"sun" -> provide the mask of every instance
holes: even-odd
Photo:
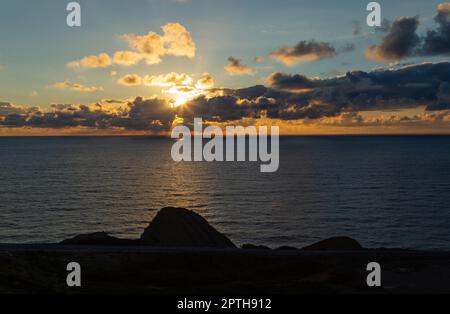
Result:
[[[173,105],[175,108],[183,105],[186,104],[189,99],[187,99],[189,98],[183,95],[179,95],[175,100],[173,104]]]

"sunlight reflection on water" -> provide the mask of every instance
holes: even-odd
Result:
[[[268,245],[274,247],[282,245],[302,246],[330,236],[341,235],[351,236],[370,247],[382,246],[430,249],[435,248],[450,249],[450,193],[450,137],[312,137],[282,138],[280,149],[280,170],[275,173],[260,173],[258,163],[174,163],[170,156],[171,140],[160,138],[131,138],[0,138],[0,242],[16,243],[55,242],[80,233],[103,231],[122,237],[138,237],[160,208],[167,206],[181,206],[197,211],[238,244],[249,243]]]

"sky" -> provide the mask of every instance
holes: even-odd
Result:
[[[450,77],[448,60],[450,53],[450,5],[440,1],[380,1],[383,22],[381,27],[369,27],[366,23],[368,1],[254,0],[135,0],[126,2],[113,0],[81,0],[81,27],[69,27],[66,23],[68,1],[54,0],[29,1],[23,0],[5,0],[1,2],[0,21],[0,135],[143,134],[168,132],[175,123],[190,123],[194,116],[200,116],[210,123],[219,125],[234,124],[279,125],[285,134],[412,133],[450,133]]]

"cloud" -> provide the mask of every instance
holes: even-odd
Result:
[[[186,123],[192,122],[195,117],[201,117],[206,120],[216,122],[221,122],[239,120],[245,117],[256,116],[257,112],[256,107],[253,111],[251,104],[239,104],[239,98],[230,95],[213,97],[210,98],[202,95],[189,101],[186,106],[185,106],[180,109],[179,116],[182,116]]]
[[[242,63],[241,60],[237,59],[233,57],[229,57],[228,59],[228,63],[224,66],[224,68],[230,75],[234,76],[253,75],[255,72],[255,70],[248,66]]]
[[[419,17],[403,17],[401,18],[397,18],[393,23],[389,33],[385,36],[380,44],[369,46],[366,50],[366,57],[371,60],[378,61],[397,61],[413,54],[414,50],[420,41],[419,37],[416,33],[419,23]]]
[[[168,23],[162,27],[164,34],[163,39],[167,55],[178,56],[185,56],[191,58],[195,57],[196,49],[196,45],[192,38],[190,34],[184,26],[178,23]]]
[[[422,55],[426,55],[431,56],[435,55],[450,54],[450,19],[449,21],[450,13],[450,3],[440,3],[437,8],[438,12],[434,20],[438,25],[436,29],[428,31],[424,39],[424,43],[422,48],[420,52]]]
[[[98,55],[93,55],[87,56],[79,60],[76,60],[68,63],[67,66],[70,68],[78,69],[79,68],[104,68],[108,67],[112,65],[112,61],[109,55],[105,53],[102,53]]]
[[[149,86],[169,87],[179,85],[189,85],[193,84],[193,78],[188,75],[184,73],[178,73],[172,72],[165,75],[151,76],[145,76],[143,80],[143,84]]]
[[[58,82],[52,85],[53,88],[64,90],[68,89],[69,90],[79,92],[94,92],[101,91],[104,89],[101,87],[91,86],[87,86],[77,83],[73,83],[66,80],[62,82]]]
[[[16,106],[8,102],[0,102],[0,118],[5,116],[12,115],[19,115],[37,109],[34,107],[26,107]]]
[[[194,58],[196,53],[196,45],[189,31],[182,25],[178,23],[169,23],[162,26],[163,34],[161,35],[151,31],[143,35],[139,35],[131,33],[121,36],[126,40],[133,51],[125,50],[115,52],[112,59],[107,53],[102,53],[98,55],[91,55],[68,63],[67,66],[74,69],[83,68],[107,68],[115,64],[125,66],[131,66],[139,64],[143,60],[150,65],[160,63],[165,56],[170,56]]]
[[[389,31],[380,44],[369,46],[366,51],[367,58],[379,62],[388,62],[400,60],[408,57],[421,56],[419,57],[445,55],[450,54],[450,3],[442,3],[437,6],[437,13],[433,20],[437,24],[435,29],[428,30],[424,36],[420,36],[416,33],[420,22],[418,17],[404,17],[398,18],[393,22],[391,26],[387,25]]]
[[[161,27],[164,35],[160,35],[154,32],[149,32],[145,35],[127,34],[123,36],[128,42],[131,48],[135,49],[140,54],[147,64],[157,64],[161,62],[163,57],[168,56],[188,57],[191,58],[195,57],[196,49],[196,45],[189,32],[184,26],[178,23],[169,23]]]
[[[439,89],[437,95],[437,101],[427,106],[427,110],[429,111],[450,110],[450,83],[448,82],[443,82],[439,85]]]
[[[162,60],[161,58],[165,55],[165,51],[163,39],[157,34],[153,32],[150,32],[146,35],[138,35],[132,34],[124,35],[124,37],[129,43],[131,47],[138,51],[140,55],[144,58],[147,64],[159,64]]]
[[[393,125],[397,124],[413,126],[426,118],[428,126],[445,116],[447,128],[450,121],[450,106],[446,100],[450,99],[450,63],[441,63],[439,64],[426,64],[392,70],[384,70],[369,72],[352,71],[345,76],[326,79],[313,79],[298,75],[291,75],[279,73],[271,76],[269,87],[257,86],[244,89],[224,89],[215,96],[204,95],[196,98],[186,104],[185,111],[179,114],[189,122],[196,116],[203,116],[206,120],[220,123],[243,119],[261,119],[268,118],[286,122],[293,121],[315,121],[319,124],[334,122],[334,124],[359,126]],[[382,122],[374,120],[362,119],[357,112],[374,111],[397,110],[422,107],[426,105],[426,114],[418,118],[391,119]],[[448,110],[447,114],[443,114],[442,110]]]
[[[117,103],[113,106],[108,103],[98,103],[90,105],[58,104],[52,104],[49,110],[41,110],[38,108],[28,108],[19,109],[9,104],[0,104],[0,126],[8,127],[56,128],[54,129],[65,128],[84,127],[100,129],[119,128],[129,130],[164,131],[169,130],[176,114],[165,99],[151,98],[145,99],[141,97],[137,97],[124,103]]]
[[[306,89],[310,89],[315,86],[312,80],[307,77],[300,74],[291,75],[278,72],[271,74],[267,79],[267,83],[272,87],[278,89],[292,91],[301,91]]]
[[[267,79],[268,87],[259,85],[242,89],[221,89],[211,90],[209,94],[198,97],[187,103],[184,115],[188,117],[196,115],[203,116],[208,120],[221,122],[239,118],[258,118],[265,117],[282,120],[319,119],[326,117],[334,117],[346,112],[373,111],[415,108],[426,105],[428,111],[447,108],[446,100],[450,98],[449,86],[450,78],[450,63],[444,62],[435,64],[429,63],[392,69],[379,70],[370,72],[354,71],[342,76],[324,79],[313,79],[299,74],[293,75],[281,73],[274,73]]]
[[[450,62],[428,63],[389,70],[380,70],[369,72],[356,71],[348,73],[344,76],[326,79],[311,79],[301,75],[292,75],[280,73],[272,74],[268,79],[268,83],[273,89],[297,94],[295,107],[302,112],[306,109],[313,109],[321,111],[323,115],[331,115],[344,111],[356,111],[413,108],[420,106],[428,106],[426,110],[432,110],[439,104],[439,108],[443,108],[443,103],[447,103],[450,94],[448,85],[450,81]],[[299,112],[297,109],[290,112]],[[293,99],[292,93],[289,98]]]
[[[316,61],[319,60],[332,57],[336,55],[336,50],[329,43],[323,42],[317,42],[312,40],[310,41],[300,41],[296,46],[292,47],[284,47],[278,50],[271,53],[271,57],[280,62],[288,66],[293,66],[299,63],[304,62]]]
[[[126,116],[118,117],[110,122],[115,126],[135,130],[143,130],[162,131],[169,130],[175,117],[175,113],[169,104],[167,100],[154,97],[146,99],[141,97],[138,97],[128,104],[128,111]]]
[[[423,125],[450,126],[450,62],[440,63],[427,63],[390,69],[382,69],[369,72],[357,71],[350,72],[345,75],[322,79],[318,78],[309,78],[300,74],[273,73],[267,80],[268,86],[259,85],[238,89],[222,88],[198,89],[194,86],[180,85],[170,87],[167,91],[182,97],[183,101],[180,106],[173,106],[173,100],[154,98],[145,99],[140,97],[129,100],[106,100],[92,105],[54,105],[48,110],[13,105],[9,103],[0,103],[0,125],[7,127],[23,127],[56,128],[72,127],[121,128],[127,130],[168,131],[176,118],[182,118],[188,125],[196,116],[213,123],[232,123],[238,120],[270,119],[286,123],[319,124],[343,126],[350,125],[370,126]],[[387,117],[368,118],[361,114],[368,111],[382,112],[391,111],[396,112],[412,108],[425,108],[424,114],[416,116],[406,116],[402,117],[391,115]]]
[[[143,78],[136,74],[129,74],[122,77],[117,81],[118,84],[126,86],[137,86],[141,85],[148,86],[155,86],[165,88],[161,91],[165,94],[169,94],[176,99],[169,100],[174,102],[176,106],[182,105],[187,101],[204,94],[209,94],[209,90],[214,87],[214,78],[209,73],[205,73],[195,82],[193,78],[187,74],[172,72],[164,75],[151,76],[147,75]]]
[[[119,85],[128,86],[138,86],[142,84],[142,79],[139,75],[135,74],[128,74],[124,76],[123,76],[117,80],[117,82]]]
[[[372,130],[378,129],[390,131],[390,130],[403,128],[403,130],[427,129],[446,130],[450,125],[450,110],[435,112],[422,112],[413,116],[403,114],[389,115],[389,114],[376,117],[368,117],[355,112],[346,112],[334,117],[327,117],[316,120],[312,120],[304,121],[305,124],[314,125],[322,127],[330,127],[361,128],[369,128]]]
[[[215,81],[214,83],[214,78],[208,73],[204,73],[200,79],[196,82],[195,87],[198,89],[210,89],[214,87]]]
[[[129,51],[119,51],[114,54],[113,60],[115,64],[123,65],[126,66],[130,66],[138,64],[142,59],[144,57],[140,54],[135,52]]]

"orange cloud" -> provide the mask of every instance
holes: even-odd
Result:
[[[87,56],[79,60],[76,60],[68,63],[67,66],[70,68],[104,68],[108,67],[112,65],[112,61],[109,55],[105,53],[102,53],[98,55],[99,56],[93,55]]]
[[[128,34],[123,36],[129,43],[131,48],[135,49],[140,54],[147,64],[156,64],[161,62],[163,57],[168,56],[177,56],[181,57],[183,56],[193,58],[196,52],[196,45],[190,34],[184,26],[178,23],[169,23],[161,27],[164,35],[160,35],[154,32],[150,32],[145,35]]]
[[[122,36],[127,40],[130,47],[135,51],[116,51],[112,59],[107,53],[102,53],[98,55],[93,55],[87,56],[81,59],[70,62],[66,65],[70,68],[105,68],[110,66],[114,63],[119,65],[130,66],[135,65],[144,60],[148,65],[160,63],[165,56],[172,56],[194,58],[196,51],[196,45],[189,31],[182,25],[178,23],[169,23],[162,26],[163,34],[161,35],[151,31],[144,35],[128,34]]]
[[[94,92],[101,91],[104,89],[101,87],[91,86],[87,86],[77,83],[72,83],[66,80],[62,82],[58,82],[52,85],[53,88],[64,90],[68,89],[69,90],[79,92]]]
[[[176,56],[185,56],[191,58],[195,57],[196,46],[190,34],[184,26],[178,23],[168,23],[162,27],[164,33],[163,40],[166,47],[166,54]]]
[[[292,47],[284,47],[278,50],[271,53],[271,57],[280,62],[288,66],[293,66],[299,63],[315,61],[331,57],[336,55],[336,50],[328,43],[322,42],[318,42],[311,40],[313,41],[303,41],[299,42],[296,46]]]
[[[113,60],[115,64],[123,65],[126,66],[130,66],[138,64],[142,59],[144,57],[140,54],[135,52],[129,51],[119,51],[114,54]]]
[[[135,74],[127,74],[119,79],[117,82],[119,84],[125,86],[137,86],[142,84],[142,79],[139,75]]]
[[[145,76],[143,80],[144,85],[151,86],[167,87],[179,85],[190,85],[193,83],[193,79],[188,75],[184,73],[179,74],[179,73],[172,72],[165,75],[151,76]]]
[[[208,73],[204,73],[200,79],[196,82],[195,87],[198,89],[209,89],[214,87],[215,81],[214,83],[214,78]]]

